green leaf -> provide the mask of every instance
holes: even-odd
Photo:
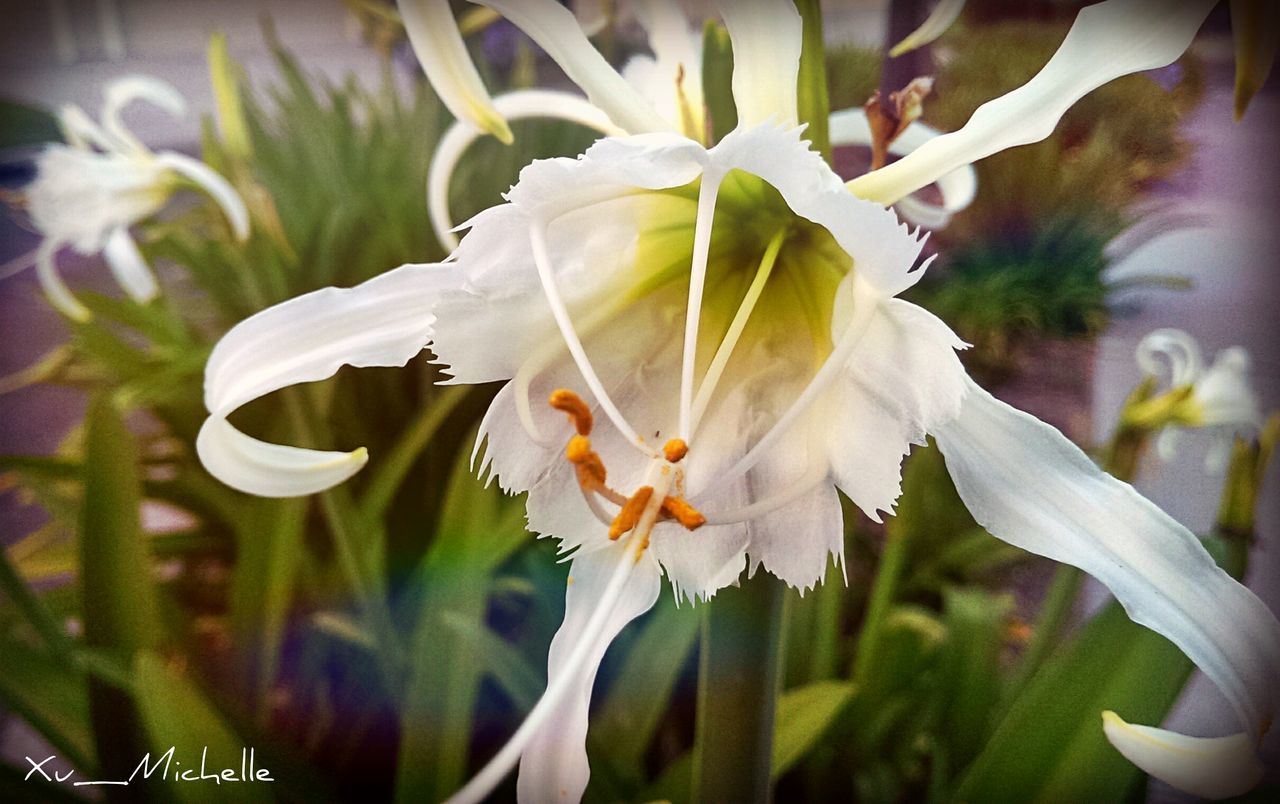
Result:
[[[732,92],[733,55],[731,42],[726,27],[709,19],[704,26],[702,75],[703,79],[703,92],[711,125],[711,145],[736,128],[738,120]]]
[[[776,778],[781,777],[812,749],[853,698],[856,688],[852,682],[822,681],[784,692],[778,700],[772,759],[772,775]]]
[[[474,655],[484,670],[510,699],[517,711],[525,713],[531,710],[547,685],[546,675],[527,660],[516,647],[503,639],[486,626],[476,629],[474,623],[454,614],[446,614],[441,617],[442,624],[456,633]]]
[[[1111,708],[1133,723],[1160,724],[1192,671],[1191,663],[1168,640],[1130,621],[1118,604],[1112,603],[1046,662],[1011,706],[980,754],[964,774],[955,799],[969,801],[1058,801],[1127,800],[1142,782],[1142,773],[1108,744],[1102,731],[1101,712]]]
[[[248,781],[217,783],[210,781],[174,781],[174,773],[198,769],[202,764],[209,774],[221,773],[225,769],[232,769],[239,777],[242,767],[242,751],[247,755],[248,746],[231,728],[197,686],[186,676],[167,667],[158,653],[143,649],[136,655],[134,665],[137,681],[137,702],[149,741],[151,766],[161,763],[159,773],[163,770],[162,757],[172,747],[174,764],[167,778],[169,794],[177,799],[201,804],[212,801],[246,802],[275,800],[273,784],[263,781]],[[135,764],[145,756],[145,752],[135,757]],[[257,770],[265,770],[271,775],[269,769],[259,764]]]
[[[84,673],[49,654],[36,650],[21,642],[6,637],[0,640],[0,706],[18,715],[40,734],[71,764],[82,772],[91,773],[96,763],[89,714],[89,705]]]
[[[833,160],[828,127],[830,112],[826,75],[826,65],[822,13],[818,0],[794,0],[803,21],[803,44],[797,80],[799,122],[806,125],[804,136],[829,164]]]
[[[940,731],[950,748],[948,755],[953,762],[965,763],[981,749],[983,737],[989,733],[991,715],[999,699],[1000,689],[999,661],[1007,623],[1013,607],[1012,596],[998,595],[976,588],[949,588],[944,591],[943,621],[948,637],[940,658],[939,691],[942,707]]]

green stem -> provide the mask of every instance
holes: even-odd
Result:
[[[830,110],[826,71],[822,13],[819,0],[794,0],[803,21],[803,42],[797,84],[799,121],[806,125],[805,136],[828,164],[832,164],[832,151],[829,133],[829,120]]]
[[[866,612],[858,637],[853,672],[853,678],[865,684],[874,669],[884,629],[905,566],[908,553],[905,529],[890,527],[886,537],[884,549],[879,561]]]
[[[771,800],[771,765],[775,707],[779,685],[785,584],[762,572],[738,588],[725,589],[707,607],[702,630],[692,800],[707,802],[767,802]]]

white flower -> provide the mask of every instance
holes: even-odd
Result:
[[[1070,100],[1117,75],[1170,62],[1185,49],[1211,3],[1193,12],[1115,1],[1082,12],[1061,51],[1028,86],[987,104],[961,132],[936,137],[896,163],[845,186],[794,128],[800,20],[787,0],[724,3],[720,9],[733,39],[739,128],[711,149],[686,136],[600,59],[568,12],[552,0],[490,2],[538,41],[626,136],[604,138],[579,158],[539,161],[525,168],[503,204],[475,216],[461,245],[444,264],[403,266],[353,289],[325,289],[266,310],[231,330],[213,351],[206,372],[207,420],[197,446],[210,472],[246,492],[282,496],[310,493],[341,481],[364,465],[364,452],[319,452],[266,444],[236,431],[225,419],[238,406],[281,387],[329,377],[342,365],[401,365],[429,346],[459,384],[507,380],[483,420],[476,457],[508,492],[528,491],[529,526],[574,552],[564,622],[550,647],[547,691],[516,734],[456,799],[478,801],[519,761],[522,800],[579,799],[590,774],[584,747],[590,690],[603,653],[620,629],[655,603],[664,573],[679,596],[703,599],[760,565],[802,591],[822,580],[828,560],[843,561],[839,487],[874,520],[894,508],[903,456],[933,433],[964,501],[986,529],[1017,546],[1080,567],[1110,587],[1134,619],[1173,640],[1225,692],[1249,737],[1228,744],[1231,757],[1250,750],[1276,708],[1271,674],[1280,663],[1280,626],[1259,599],[1217,567],[1192,534],[1124,484],[1104,473],[1055,429],[994,399],[966,376],[955,355],[961,341],[931,313],[895,297],[920,279],[920,240],[882,206],[1000,147],[1047,136]],[[1166,779],[1170,752],[1128,755]],[[880,204],[858,198],[848,187],[868,189]]]
[[[1137,364],[1151,376],[1168,376],[1172,390],[1190,388],[1189,395],[1177,404],[1172,413],[1176,424],[1162,430],[1156,442],[1158,454],[1166,461],[1173,459],[1182,428],[1205,428],[1214,435],[1214,443],[1206,455],[1205,466],[1208,471],[1219,472],[1225,469],[1235,436],[1256,433],[1264,420],[1249,378],[1249,354],[1243,347],[1235,346],[1218,351],[1211,365],[1205,367],[1199,343],[1185,331],[1170,328],[1154,330],[1141,340],[1136,351]]]
[[[118,115],[129,102],[141,98],[177,116],[185,109],[183,99],[172,87],[151,77],[133,76],[113,81],[106,89],[101,124],[95,123],[77,106],[64,107],[59,116],[68,145],[50,144],[36,159],[37,178],[25,189],[32,221],[44,238],[35,259],[39,279],[52,305],[74,320],[86,320],[90,312],[76,300],[58,275],[54,262],[58,251],[66,245],[85,255],[101,253],[122,288],[135,300],[145,304],[158,293],[156,282],[127,229],[162,208],[184,178],[202,188],[222,207],[238,239],[248,234],[248,216],[244,204],[226,180],[202,163],[178,152],[151,153],[123,124]]]

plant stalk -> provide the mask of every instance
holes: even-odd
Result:
[[[698,702],[693,777],[693,800],[707,802],[771,802],[771,770],[775,705],[779,692],[785,584],[770,575],[760,573],[737,588],[724,589],[707,607],[702,626]]]

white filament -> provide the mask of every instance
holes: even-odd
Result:
[[[720,185],[724,175],[722,171],[708,168],[703,175],[699,193],[695,225],[689,290],[684,338],[680,390],[679,437],[687,442],[691,437],[692,417],[693,378],[696,360],[697,341],[716,201]]]

